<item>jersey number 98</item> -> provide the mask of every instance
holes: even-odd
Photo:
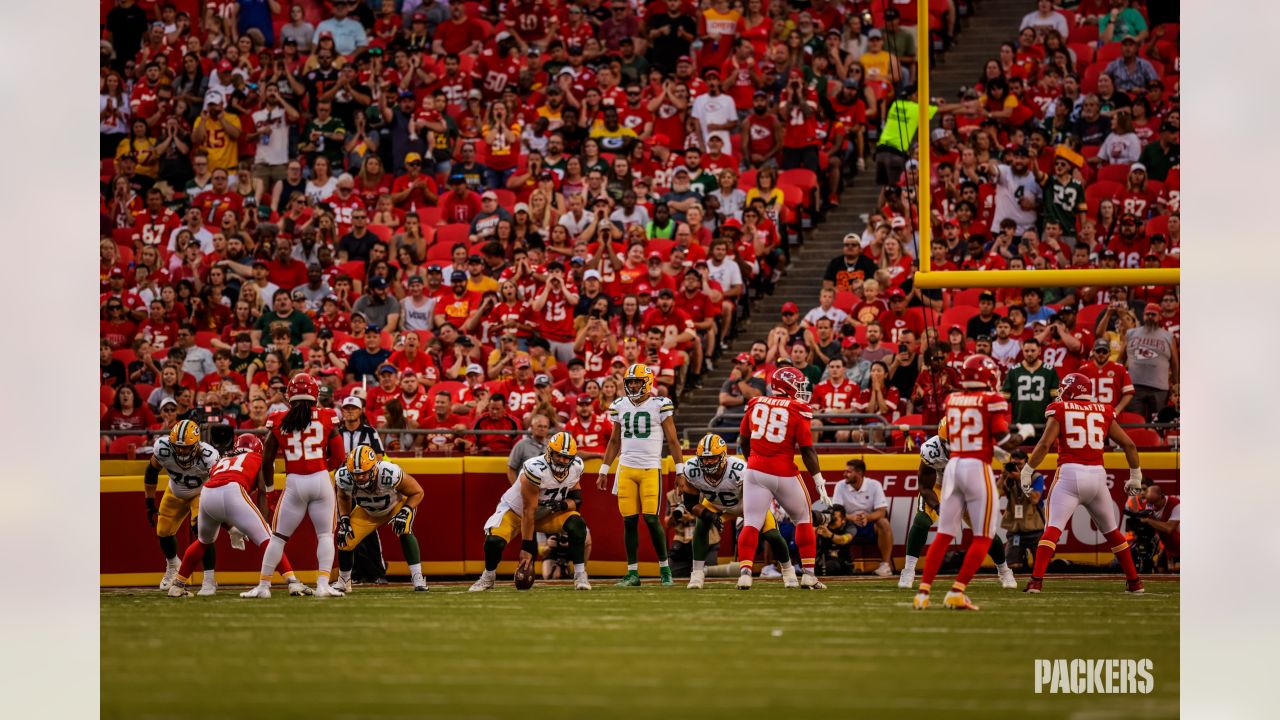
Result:
[[[788,411],[784,408],[758,404],[753,407],[751,415],[751,439],[764,439],[774,443],[781,442],[785,439],[789,417]]]

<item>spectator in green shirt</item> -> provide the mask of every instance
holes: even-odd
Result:
[[[259,318],[252,333],[254,345],[261,345],[263,336],[269,336],[272,326],[276,324],[284,324],[288,327],[292,344],[300,348],[308,348],[315,342],[316,330],[314,323],[307,315],[294,309],[289,292],[283,289],[279,289],[273,294],[272,309],[263,313]]]
[[[1044,424],[1045,412],[1048,405],[1056,396],[1059,380],[1057,373],[1052,369],[1045,367],[1041,359],[1041,345],[1035,338],[1029,338],[1022,343],[1023,362],[1012,368],[1006,376],[1001,392],[1011,400],[1011,414],[1014,423]]]
[[[1180,164],[1180,146],[1177,142],[1178,128],[1169,121],[1163,121],[1157,140],[1145,146],[1142,151],[1139,160],[1146,168],[1149,179],[1164,182],[1172,168]]]

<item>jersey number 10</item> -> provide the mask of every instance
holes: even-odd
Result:
[[[645,413],[632,413],[628,412],[623,414],[623,437],[626,438],[646,439],[650,437],[652,430],[652,420],[649,414]]]

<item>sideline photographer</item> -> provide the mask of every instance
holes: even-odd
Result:
[[[1128,499],[1124,511],[1126,532],[1130,535],[1130,542],[1134,561],[1140,573],[1150,573],[1162,568],[1170,572],[1178,572],[1180,568],[1180,497],[1167,495],[1159,485],[1150,484],[1141,495]]]
[[[1005,462],[998,487],[1001,495],[1007,499],[1001,525],[1005,532],[1006,555],[1010,568],[1020,570],[1029,567],[1034,560],[1035,551],[1045,527],[1043,510],[1040,504],[1045,488],[1045,480],[1042,474],[1035,473],[1030,489],[1024,492],[1019,479],[1019,475],[1028,458],[1027,453],[1019,448],[1010,453],[1010,459]]]
[[[836,503],[827,511],[814,511],[813,522],[817,538],[816,573],[824,576],[853,574],[852,548],[857,528],[847,516],[845,507]]]

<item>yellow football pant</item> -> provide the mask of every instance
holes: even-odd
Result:
[[[661,490],[661,470],[656,468],[641,469],[619,466],[616,474],[617,498],[620,513],[624,518],[640,514],[654,515],[658,513]]]
[[[384,516],[374,517],[358,506],[350,513],[349,520],[353,533],[351,537],[338,538],[338,549],[343,551],[352,550],[366,537],[382,526],[388,524],[405,505],[407,499],[403,499]],[[406,534],[412,534],[412,527],[406,528]]]
[[[199,502],[199,495],[186,499],[176,497],[166,488],[159,504],[156,531],[157,537],[170,537],[174,536],[188,517],[194,518],[198,516]]]
[[[490,529],[489,535],[499,537],[509,543],[521,534],[521,516],[512,511],[508,510],[503,516],[498,526]],[[581,515],[576,511],[570,510],[551,515],[544,518],[535,520],[535,532],[550,534],[558,534],[562,529],[564,524],[569,518]]]

